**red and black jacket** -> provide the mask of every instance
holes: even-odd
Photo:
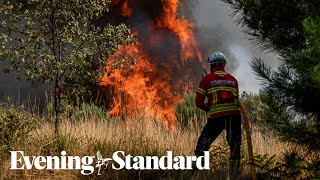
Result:
[[[225,73],[224,67],[216,67],[212,69],[210,74],[204,77],[201,81],[198,89],[196,93],[196,106],[201,109],[205,110],[208,114],[209,118],[214,118],[224,116],[232,115],[236,115],[240,114],[240,110],[238,102],[239,93],[238,90],[238,85],[237,81],[233,76],[226,72]],[[205,98],[207,97],[208,102],[205,104]]]

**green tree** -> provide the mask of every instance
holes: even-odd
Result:
[[[260,98],[261,97],[257,94],[256,94],[249,92],[243,91],[241,94],[240,98],[242,102],[246,109],[249,119],[251,123],[256,123],[258,120],[260,115],[259,113],[259,109],[260,109],[262,105]]]
[[[320,61],[319,31],[320,27],[320,1],[307,1],[299,0],[295,1],[273,0],[222,0],[227,4],[231,5],[238,17],[237,22],[245,28],[245,32],[249,34],[256,43],[267,50],[277,52],[282,63],[277,69],[272,69],[264,64],[260,58],[254,58],[251,64],[253,70],[264,86],[261,92],[263,98],[261,100],[266,104],[270,111],[263,118],[267,123],[271,127],[281,135],[284,139],[293,141],[301,144],[305,144],[314,149],[320,149],[320,142],[317,137],[320,137],[320,111],[319,107],[320,97],[319,65]]]
[[[4,61],[9,61],[11,66],[4,69],[5,72],[15,71],[19,79],[21,74],[24,74],[28,80],[38,80],[44,83],[55,82],[56,86],[67,77],[70,79],[78,77],[77,71],[80,67],[84,67],[90,64],[95,64],[98,71],[105,72],[106,59],[113,54],[122,45],[126,45],[133,42],[133,37],[130,31],[124,24],[116,25],[108,24],[102,27],[94,25],[92,22],[101,17],[108,11],[109,0],[43,0],[29,0],[25,1],[13,0],[2,0],[0,3],[0,12],[2,20],[0,27],[0,46],[0,59]],[[59,123],[58,116],[60,106],[58,102],[59,97],[55,96],[55,106],[56,116],[55,129],[57,133]],[[82,76],[90,75],[90,70],[86,73],[81,73]]]
[[[306,43],[304,33],[304,28],[301,21],[309,17],[313,18],[319,15],[320,2],[316,0],[305,1],[303,0],[288,1],[282,0],[220,0],[223,2],[232,7],[235,11],[230,15],[237,16],[236,23],[244,28],[244,32],[250,35],[253,42],[260,47],[264,48],[265,50],[272,51],[283,54],[287,54],[306,47]]]
[[[285,141],[287,138],[291,131],[288,131],[288,129],[291,129],[290,122],[294,116],[294,112],[284,106],[271,96],[265,95],[263,91],[258,94],[248,93],[244,92],[241,94],[241,98],[242,102],[246,108],[248,116],[253,124],[258,125],[260,129],[264,133],[275,133],[282,132],[282,136]],[[287,131],[289,134],[285,134]]]

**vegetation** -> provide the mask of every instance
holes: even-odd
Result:
[[[114,151],[122,150],[133,155],[156,155],[160,156],[164,154],[169,150],[178,155],[192,155],[199,135],[204,124],[198,120],[195,113],[188,119],[192,122],[187,125],[182,122],[177,122],[175,131],[168,129],[160,122],[153,119],[145,119],[143,114],[136,114],[129,118],[123,119],[101,115],[101,109],[90,104],[68,108],[72,109],[79,109],[74,113],[64,113],[58,136],[54,134],[53,124],[47,120],[51,115],[45,114],[38,116],[13,106],[0,106],[0,115],[5,123],[12,122],[12,119],[16,119],[15,122],[23,123],[25,119],[34,119],[34,123],[25,123],[24,125],[28,127],[25,132],[15,137],[25,138],[15,142],[15,146],[9,147],[14,149],[23,150],[28,154],[33,155],[58,155],[63,149],[69,154],[82,156],[87,155],[95,155],[98,149],[104,157],[111,156]],[[306,148],[292,143],[286,143],[279,141],[271,134],[266,135],[260,132],[259,129],[254,129],[252,133],[253,143],[255,158],[255,164],[260,178],[280,178],[282,179],[303,178],[307,179],[319,177],[319,153],[312,153],[306,152]],[[210,171],[193,173],[188,171],[116,171],[103,169],[101,177],[94,173],[89,178],[106,178],[115,179],[140,178],[144,179],[153,178],[167,178],[171,179],[192,177],[198,179],[208,178],[223,179],[227,177],[227,166],[229,155],[229,149],[225,139],[225,132],[211,145]],[[57,171],[51,171],[47,170],[41,171],[36,170],[28,171],[9,171],[10,163],[7,151],[6,149],[0,161],[1,172],[0,178],[13,178],[17,179],[28,178],[59,178],[68,179],[83,178],[79,171],[75,170]],[[248,157],[246,153],[245,134],[242,141],[242,153],[241,162],[242,172],[237,179],[249,179]],[[190,111],[195,112],[196,107],[187,103],[179,106],[188,106]],[[3,148],[6,144],[6,141],[0,141]],[[176,115],[184,116],[183,111]],[[199,117],[205,119],[204,113]],[[186,99],[193,98],[186,96]],[[15,112],[13,117],[11,112]],[[49,102],[48,107],[52,106]]]
[[[238,16],[237,22],[242,25],[258,46],[278,54],[282,63],[276,70],[272,70],[270,67],[266,66],[260,58],[254,58],[251,65],[254,72],[264,85],[261,91],[261,101],[265,104],[264,108],[267,108],[264,119],[267,125],[287,140],[308,146],[312,149],[320,149],[320,142],[318,137],[320,136],[320,110],[316,105],[320,100],[320,86],[319,75],[320,55],[319,34],[320,24],[319,18],[320,16],[320,5],[319,1],[285,1],[279,0],[275,1],[261,0],[222,0],[233,8]]]
[[[185,94],[184,97],[183,101],[179,103],[175,106],[175,114],[177,118],[177,120],[182,128],[184,127],[187,128],[191,124],[195,125],[196,124],[200,125],[201,128],[207,121],[206,117],[206,113],[202,110],[198,108],[196,108],[195,101],[195,94]]]
[[[122,46],[135,42],[131,32],[125,25],[99,24],[95,23],[108,12],[109,0],[74,1],[62,0],[35,0],[19,1],[1,0],[0,5],[0,60],[9,62],[10,66],[3,68],[5,72],[15,71],[18,79],[23,75],[29,80],[38,80],[44,83],[54,82],[56,86],[60,84],[65,86],[65,93],[72,100],[63,102],[60,107],[59,98],[56,94],[53,101],[49,101],[43,114],[29,112],[26,108],[15,106],[9,103],[0,104],[0,179],[52,178],[67,179],[83,178],[79,171],[10,171],[9,150],[22,150],[32,155],[57,155],[63,150],[72,155],[94,155],[99,150],[105,158],[115,151],[122,150],[133,155],[155,155],[160,156],[170,150],[179,155],[192,155],[201,130],[206,121],[206,114],[194,106],[194,95],[185,95],[184,100],[175,107],[177,121],[174,129],[167,129],[159,120],[149,119],[138,112],[130,117],[120,118],[109,116],[105,110],[92,102],[98,87],[98,78],[101,73],[106,73],[107,59]],[[265,65],[260,58],[254,58],[251,65],[258,78],[264,83],[264,87],[258,95],[247,93],[242,94],[242,100],[248,110],[252,125],[253,143],[255,158],[254,164],[260,178],[275,179],[305,179],[320,178],[320,110],[316,104],[320,99],[320,5],[319,1],[247,0],[221,0],[235,9],[234,15],[240,18],[236,21],[242,25],[258,46],[278,54],[283,63],[275,71]],[[226,179],[229,150],[224,133],[211,145],[211,154],[210,171],[205,172],[177,171],[113,171],[107,168],[100,177],[93,173],[90,178],[130,179],[134,178],[145,179],[157,178],[164,179],[179,179],[195,178]],[[236,178],[249,179],[248,158],[243,138],[241,163],[242,173]],[[114,68],[130,65],[135,61],[127,62],[119,56],[120,62],[115,62]],[[57,113],[61,111],[61,127],[57,126]],[[53,128],[52,121],[56,113],[56,123]],[[278,136],[286,141],[279,141]]]
[[[281,0],[272,0],[274,1],[266,0],[220,0],[223,2],[232,7],[235,11],[231,14],[237,17],[236,23],[242,26],[245,32],[246,33],[251,36],[251,40],[258,46],[266,50],[275,52],[281,55],[286,54],[288,55],[293,52],[299,51],[307,46],[302,20],[309,18],[314,18],[320,15],[318,10],[320,7],[320,3],[315,0],[307,1],[301,0],[297,0],[293,2]]]
[[[39,80],[45,83],[52,81],[61,81],[65,75],[70,79],[78,77],[79,69],[93,65],[99,67],[105,67],[107,57],[111,56],[120,46],[133,42],[133,38],[128,28],[123,24],[115,26],[110,24],[101,27],[94,24],[93,21],[99,18],[107,12],[109,1],[105,0],[86,1],[48,0],[31,0],[22,2],[6,0],[1,2],[0,11],[2,15],[2,22],[0,26],[1,34],[0,38],[1,42],[0,56],[2,60],[7,60],[11,63],[10,67],[5,68],[5,71],[11,71],[22,72],[29,79],[34,79]],[[87,71],[86,75],[90,76],[90,71]],[[102,68],[99,70],[103,71],[106,70]]]
[[[40,124],[39,118],[32,114],[27,112],[21,111],[16,108],[10,104],[0,104],[0,158],[9,157],[9,151],[15,149],[24,149],[27,144],[25,141],[28,137],[29,132],[37,128],[39,128]]]
[[[0,25],[0,40],[1,44],[0,53],[0,60],[10,62],[10,66],[4,69],[5,72],[15,71],[19,80],[21,73],[29,80],[38,80],[44,83],[55,82],[55,89],[59,86],[60,81],[67,83],[66,94],[74,98],[77,94],[84,97],[91,97],[97,87],[100,73],[106,71],[107,58],[114,54],[114,52],[120,48],[120,45],[125,45],[133,42],[133,38],[130,31],[124,24],[116,25],[107,24],[101,27],[94,24],[94,20],[100,18],[107,12],[110,1],[106,0],[80,1],[56,0],[35,0],[21,1],[5,0],[0,2],[0,10],[2,21]],[[58,127],[58,114],[60,110],[60,93],[56,93],[55,98],[56,124],[56,130]]]

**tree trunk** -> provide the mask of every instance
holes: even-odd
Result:
[[[61,98],[58,91],[59,91],[58,89],[59,85],[58,83],[58,79],[56,79],[55,83],[54,98],[55,96],[54,101],[55,117],[55,134],[57,135],[59,132],[59,124],[60,124],[59,120],[60,106]]]

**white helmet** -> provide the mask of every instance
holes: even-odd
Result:
[[[208,59],[208,63],[211,65],[215,64],[216,63],[226,63],[226,58],[224,54],[219,51],[212,53]]]

